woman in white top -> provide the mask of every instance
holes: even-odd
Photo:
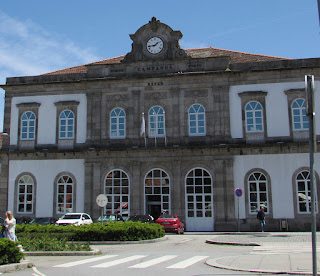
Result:
[[[17,238],[15,234],[16,219],[14,218],[12,213],[11,211],[7,211],[6,214],[6,218],[4,222],[4,224],[5,230],[3,234],[5,238],[7,238],[13,241],[17,241]]]

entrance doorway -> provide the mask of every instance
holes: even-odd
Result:
[[[147,196],[146,197],[146,207],[147,213],[149,213],[155,220],[160,216],[161,210],[161,195],[149,195]]]

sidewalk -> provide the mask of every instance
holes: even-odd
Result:
[[[312,240],[310,232],[277,232],[267,233],[214,233],[212,239],[205,241],[210,244],[225,245],[252,246],[252,250],[249,254],[222,258],[210,259],[206,262],[208,265],[219,268],[237,271],[257,272],[264,273],[284,274],[301,275],[312,274]],[[318,255],[320,254],[320,247],[317,246],[317,264],[318,274],[320,271],[320,259]],[[317,233],[317,241],[320,237],[320,233]]]

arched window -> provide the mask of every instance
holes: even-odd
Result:
[[[35,191],[34,184],[34,179],[29,175],[24,175],[19,178],[17,190],[18,190],[17,195],[18,199],[17,200],[17,213],[32,214],[34,210],[34,189]]]
[[[36,123],[36,117],[34,113],[29,111],[28,111],[24,113],[23,114],[21,118],[21,140],[33,140],[35,139]]]
[[[262,106],[259,102],[255,101],[252,101],[248,103],[247,104],[245,108],[246,130],[248,132],[263,132],[263,111]]]
[[[310,177],[310,173],[308,170],[304,170],[297,174],[296,181],[297,200],[298,208],[298,213],[310,214],[311,212],[311,194]],[[316,211],[317,209],[317,196],[316,198]],[[315,190],[315,196],[317,193],[315,188]]]
[[[306,105],[305,100],[300,98],[293,101],[291,108],[292,112],[292,116],[293,130],[298,130],[296,131],[303,130],[308,130],[309,128],[309,119],[306,115]]]
[[[154,170],[149,171],[145,177],[145,190],[146,202],[151,202],[152,198],[157,201],[161,205],[161,209],[167,210],[168,215],[171,211],[170,200],[170,180],[168,175],[164,170],[160,169],[152,169]]]
[[[130,208],[129,207],[129,191],[130,193],[129,184],[129,177],[124,171],[120,170],[113,170],[108,173],[105,179],[105,193],[108,198],[108,202],[106,208],[106,213],[113,214],[117,213],[122,215],[124,217],[128,217]]]
[[[56,209],[57,214],[60,214],[73,212],[74,204],[74,180],[68,175],[63,175],[61,176],[60,176],[57,182],[57,211]]]
[[[209,217],[213,217],[213,197],[212,182],[212,178],[208,171],[204,169],[200,168],[195,168],[190,171],[187,175],[186,180],[186,191],[187,213],[187,217],[193,218],[194,217],[200,218]]]
[[[205,110],[203,106],[199,104],[195,104],[190,107],[188,112],[189,116],[189,135],[192,136],[204,136],[206,131],[205,126]]]
[[[126,115],[123,109],[119,108],[116,108],[112,110],[110,114],[110,138],[125,138],[126,132]]]
[[[163,108],[159,106],[153,106],[149,111],[149,137],[165,137],[165,113]]]
[[[268,184],[267,177],[262,173],[257,171],[252,173],[248,176],[248,182],[249,204],[249,213],[252,214],[256,214],[257,210],[259,210],[261,206],[265,206],[265,212],[269,214],[268,206],[269,208],[268,195]]]
[[[74,113],[70,110],[65,110],[61,112],[59,119],[59,139],[74,139],[74,132],[75,122]]]

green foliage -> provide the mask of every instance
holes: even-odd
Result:
[[[31,238],[26,236],[21,238],[19,240],[23,245],[24,250],[29,251],[90,251],[91,249],[89,243],[80,243],[68,242],[66,238],[60,238],[60,239],[43,235],[44,236],[34,236]]]
[[[23,257],[24,255],[20,250],[18,246],[21,243],[19,242],[14,242],[6,238],[1,238],[0,241],[0,265],[11,263],[19,263],[19,262]]]
[[[45,237],[49,235],[57,239],[65,238],[69,241],[135,241],[159,238],[164,236],[165,234],[163,227],[156,223],[144,223],[138,222],[126,221],[124,222],[113,222],[105,223],[102,227],[101,223],[94,223],[90,225],[75,226],[71,225],[67,226],[44,225],[29,225],[27,224],[17,225],[16,229],[16,233],[19,240],[24,239],[32,239],[32,237]]]

